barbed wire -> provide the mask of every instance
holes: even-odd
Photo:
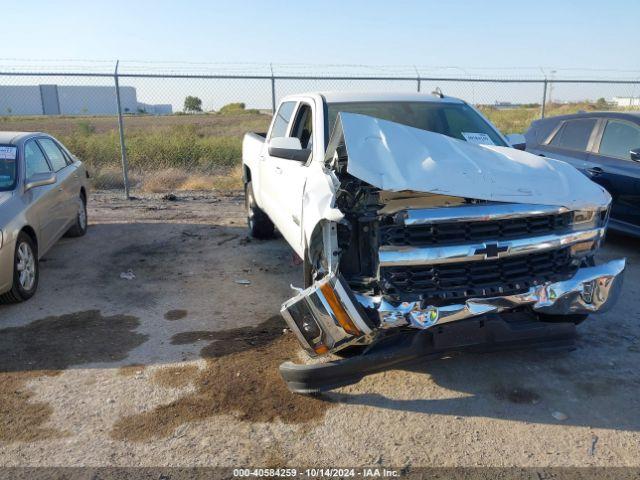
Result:
[[[590,67],[513,66],[505,67],[466,67],[451,65],[426,65],[422,64],[408,65],[343,64],[277,63],[240,62],[124,60],[120,62],[119,72],[123,75],[145,73],[156,74],[233,75],[284,76],[330,77],[335,76],[364,77],[377,75],[392,78],[399,78],[454,76],[466,79],[501,78],[505,79],[536,80],[547,79],[551,80],[574,79],[587,76],[595,79],[640,80],[640,70]],[[76,59],[61,58],[55,59],[21,58],[8,57],[0,59],[0,71],[11,73],[34,73],[49,72],[54,73],[77,72],[104,74],[113,72],[116,60]]]

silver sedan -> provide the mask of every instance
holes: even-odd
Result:
[[[82,236],[87,232],[87,173],[82,163],[54,138],[42,133],[10,132],[0,132],[0,303],[21,302],[33,296],[38,286],[39,270],[39,260],[63,235]]]

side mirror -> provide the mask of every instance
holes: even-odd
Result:
[[[57,181],[57,177],[55,173],[49,172],[43,173],[38,173],[27,179],[25,183],[25,191],[27,191],[37,187],[55,184]]]
[[[270,156],[303,162],[307,161],[311,152],[310,149],[303,149],[301,145],[300,140],[296,137],[274,137],[269,141],[268,150]]]
[[[640,162],[640,148],[636,148],[631,150],[630,151],[630,156],[631,160],[638,162]]]
[[[516,134],[511,134],[505,135],[512,148],[524,151],[526,148],[526,139],[524,135],[515,133]]]

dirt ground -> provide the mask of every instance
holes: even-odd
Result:
[[[110,193],[95,193],[90,202],[91,229],[83,239],[63,239],[43,260],[39,291],[31,301],[20,305],[0,306],[0,466],[346,466],[379,465],[398,467],[439,466],[640,466],[640,292],[637,241],[613,235],[607,242],[602,258],[629,257],[624,293],[615,309],[582,324],[576,350],[569,353],[517,352],[462,356],[371,376],[359,383],[315,398],[289,394],[275,370],[281,361],[303,355],[278,314],[280,303],[292,295],[289,283],[300,284],[301,272],[283,239],[257,241],[246,238],[241,195],[181,194],[175,202],[153,197],[128,201]]]

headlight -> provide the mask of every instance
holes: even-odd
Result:
[[[608,219],[608,213],[609,207],[606,208],[589,210],[580,210],[574,211],[572,224],[580,229],[605,227]]]

